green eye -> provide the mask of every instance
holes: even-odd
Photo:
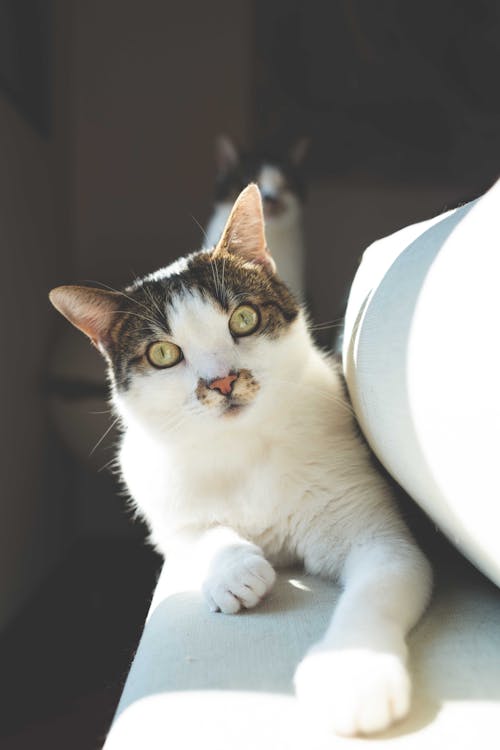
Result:
[[[258,311],[253,307],[249,305],[242,305],[234,310],[229,320],[229,329],[234,336],[240,337],[249,335],[255,331],[259,325],[260,319]]]
[[[147,357],[151,365],[157,368],[168,368],[173,366],[180,362],[183,357],[182,350],[176,345],[170,342],[155,342],[150,345],[147,351]]]

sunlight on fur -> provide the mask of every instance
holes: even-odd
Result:
[[[299,580],[297,579],[288,579],[288,581],[293,587],[303,591],[311,592],[311,591],[310,587],[309,587]]]

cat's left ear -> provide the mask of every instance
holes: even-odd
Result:
[[[258,186],[252,183],[241,192],[234,205],[219,242],[214,251],[213,255],[214,259],[227,253],[241,257],[245,261],[261,266],[269,273],[275,273],[276,265],[268,250],[265,235],[264,220],[261,195]]]
[[[116,317],[123,305],[123,297],[121,293],[94,288],[79,286],[61,286],[52,290],[49,295],[50,300],[56,309],[74,325],[89,337],[94,345],[104,353],[111,345],[111,331],[116,321]]]

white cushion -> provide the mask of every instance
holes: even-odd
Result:
[[[165,569],[159,580],[144,632],[104,750],[198,750],[333,750],[367,749],[366,741],[332,737],[300,712],[291,691],[294,668],[306,649],[324,632],[339,593],[336,585],[292,571],[281,573],[271,594],[257,609],[232,616],[210,613],[198,593],[176,586]],[[497,590],[477,573],[472,573],[459,562],[448,572],[439,571],[437,590],[427,614],[410,636],[411,670],[414,682],[412,711],[406,720],[369,742],[369,747],[402,750],[438,748],[496,750],[500,745],[500,627],[500,597]]]
[[[468,558],[500,586],[500,487],[498,476],[500,437],[500,333],[499,329],[500,231],[500,181],[483,198],[429,221],[406,228],[371,245],[365,253],[350,293],[344,336],[344,370],[355,411],[371,447],[388,470]]]

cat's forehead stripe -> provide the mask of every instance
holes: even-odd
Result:
[[[184,257],[167,266],[162,268],[148,275],[144,278],[144,282],[159,281],[181,273],[187,269],[188,263],[188,258]]]
[[[140,305],[151,310],[151,316],[162,324],[168,326],[169,308],[187,295],[195,293],[208,297],[227,313],[232,305],[252,300],[255,304],[273,307],[282,315],[282,323],[293,320],[297,316],[299,309],[297,302],[287,288],[277,276],[270,276],[261,268],[244,262],[230,253],[214,259],[211,251],[200,251],[184,258],[138,281],[130,290],[139,300]],[[276,330],[277,323],[267,330]]]

